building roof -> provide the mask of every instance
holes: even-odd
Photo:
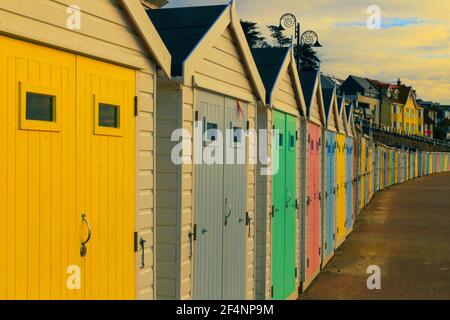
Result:
[[[321,84],[322,88],[325,88],[332,89],[336,88],[336,84],[335,80],[330,77],[323,74],[321,74]]]
[[[374,87],[380,90],[381,89],[386,89],[390,87],[392,85],[389,83],[385,82],[368,78],[365,79],[370,82]]]
[[[322,94],[326,119],[328,119],[332,104],[336,87],[336,83],[329,77],[325,75],[321,74],[320,77],[322,90]]]
[[[214,6],[202,6],[151,10],[147,10],[147,14],[156,28],[159,34],[172,56],[172,76],[181,76],[183,71],[183,63],[203,37],[228,6],[226,5],[216,5]]]
[[[266,89],[266,98],[268,102],[272,91],[283,63],[291,47],[282,47],[280,48],[259,48],[251,49],[252,54],[263,82]]]
[[[367,79],[362,77],[351,75],[350,74],[341,86],[344,93],[345,92],[349,89],[351,89],[357,92],[372,92],[370,93],[378,94],[378,89]]]
[[[311,106],[312,97],[315,92],[316,81],[317,81],[319,71],[315,70],[316,71],[304,71],[300,72],[300,81],[306,105],[307,111],[308,115],[309,114],[309,110]]]

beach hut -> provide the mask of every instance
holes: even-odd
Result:
[[[353,111],[353,103],[347,103],[346,108],[348,134],[351,139],[348,143],[351,147],[352,155],[352,177],[351,181],[352,195],[352,214],[353,224],[356,223],[357,214],[359,210],[358,209],[358,175],[359,177],[358,166],[359,151],[358,144],[358,135],[355,127]]]
[[[140,1],[130,0],[84,2],[82,9],[65,1],[18,1],[2,1],[0,8],[0,107],[2,111],[0,143],[3,151],[0,156],[2,183],[0,207],[0,247],[3,253],[0,264],[0,299],[154,299],[154,162],[153,120],[157,69],[166,77],[170,74],[171,57],[153,26],[148,20]],[[70,274],[74,276],[72,285],[67,285]]]
[[[354,176],[353,169],[353,163],[354,157],[353,153],[354,145],[354,137],[352,124],[349,122],[352,121],[347,113],[347,112],[351,111],[351,101],[345,99],[345,95],[340,103],[342,103],[341,110],[342,114],[345,128],[346,135],[345,142],[345,164],[346,168],[345,175],[345,182],[344,187],[346,195],[346,202],[345,206],[346,216],[346,234],[348,235],[353,230],[353,226],[355,222],[353,215],[353,180]]]
[[[156,265],[157,271],[157,299],[255,299],[255,252],[256,162],[252,140],[248,133],[256,127],[256,115],[258,106],[264,108],[265,90],[240,23],[236,10],[236,2],[224,5],[148,10],[148,17],[152,21],[172,56],[172,80],[158,82],[156,125],[156,164],[158,168],[156,179],[156,208],[158,212],[156,223],[157,241]]]
[[[329,78],[321,75],[322,98],[323,100],[326,119],[326,124],[324,128],[324,143],[322,143],[322,182],[323,180],[321,193],[322,207],[322,229],[321,246],[323,250],[321,262],[322,268],[326,265],[333,256],[335,247],[336,213],[336,155],[337,147],[336,136],[338,128],[338,121],[339,113],[338,102],[336,94],[336,87],[333,81]]]
[[[267,92],[265,102],[268,108],[259,108],[257,115],[258,121],[257,125],[258,129],[273,129],[272,133],[268,132],[267,140],[274,143],[271,147],[271,153],[275,169],[272,175],[263,175],[257,172],[256,241],[256,299],[293,299],[298,297],[300,255],[300,224],[298,210],[300,199],[300,131],[301,122],[300,117],[305,115],[305,104],[292,47],[285,48],[268,48],[252,49],[253,56]]]
[[[336,235],[335,248],[337,248],[344,242],[346,235],[346,168],[347,170],[346,161],[346,139],[347,133],[345,111],[345,107],[343,103],[337,106],[339,110],[338,123],[338,130],[336,138],[337,145],[336,178],[337,176],[336,197]]]
[[[320,271],[321,253],[320,241],[321,237],[321,189],[322,179],[321,175],[322,141],[322,131],[325,124],[325,113],[323,105],[322,91],[319,71],[309,71],[300,73],[300,79],[306,105],[306,122],[300,137],[304,137],[301,143],[302,149],[300,153],[306,155],[302,160],[302,176],[305,177],[302,181],[301,194],[306,196],[302,197],[301,210],[302,215],[301,234],[301,242],[300,253],[302,258],[301,269],[301,281],[302,290],[305,290],[311,283]]]

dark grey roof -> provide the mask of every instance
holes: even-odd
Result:
[[[332,89],[336,87],[336,84],[333,79],[328,76],[321,74],[321,83],[322,89],[325,88],[327,88]]]
[[[363,92],[361,91],[370,92],[375,94],[379,93],[377,89],[369,80],[365,78],[352,75],[350,75],[344,82],[341,86],[343,91],[346,92],[346,91],[349,87],[358,92]]]
[[[271,92],[277,78],[278,74],[287,54],[289,47],[283,47],[281,48],[257,48],[251,49],[252,54],[263,82],[266,89],[266,102],[269,102]]]
[[[374,88],[370,82],[365,78],[360,77],[356,76],[351,76],[360,86],[366,90],[370,89],[374,89]]]
[[[209,6],[189,7],[151,10],[147,10],[148,15],[170,53],[172,57],[172,76],[181,76],[183,63],[188,56],[225,9],[228,5],[217,5],[215,6]]]
[[[309,115],[311,104],[312,95],[314,94],[314,87],[317,77],[319,71],[315,70],[316,71],[301,71],[300,74],[300,81],[305,100],[307,112],[307,115]]]

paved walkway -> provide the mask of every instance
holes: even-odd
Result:
[[[387,189],[378,193],[368,206],[362,212],[354,231],[337,251],[334,257],[300,299],[450,299],[450,173],[443,173],[416,179]],[[367,279],[366,268],[371,265],[378,265],[381,270],[381,290],[368,290],[366,284]]]

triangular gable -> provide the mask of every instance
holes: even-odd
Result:
[[[347,108],[346,109],[347,121],[348,135],[351,137],[356,137],[355,124],[354,126],[353,115],[353,103],[350,103],[349,107]],[[345,100],[345,95],[343,99]]]
[[[340,112],[340,116],[342,119],[342,121],[344,129],[344,133],[347,135],[348,135],[347,118],[345,104],[345,99],[342,99],[341,105],[340,108],[341,108]]]
[[[146,48],[150,53],[151,56],[159,66],[167,77],[171,78],[171,56],[169,52],[151,21],[149,21],[148,17],[140,1],[138,0],[120,0],[118,1],[133,24],[138,34]]]
[[[342,103],[343,99],[340,104],[338,106],[339,117],[338,118],[338,132],[344,134],[346,133],[346,127],[345,129],[346,124],[345,113],[343,112],[344,106],[343,108],[344,103],[343,102]]]
[[[306,105],[306,116],[307,120],[314,123],[318,125],[325,126],[326,124],[326,117],[324,108],[323,95],[320,82],[320,75],[319,71],[315,70],[316,71],[309,71],[301,72],[300,77],[301,86],[304,94],[304,98]]]
[[[339,124],[338,123],[339,112],[338,111],[338,106],[336,96],[336,90],[333,90],[333,96],[330,103],[330,107],[328,115],[326,120],[326,128],[331,131],[337,132]]]
[[[251,53],[250,49],[241,25],[240,20],[237,14],[235,1],[232,1],[212,25],[206,33],[197,44],[193,50],[183,62],[183,76],[185,85],[191,85],[195,68],[202,63],[203,58],[221,36],[229,27],[236,40],[236,44],[240,52],[242,60],[246,68],[247,74],[250,81],[259,100],[265,102],[265,89],[261,78],[259,74]]]
[[[306,108],[303,93],[300,82],[298,71],[297,69],[292,45],[291,45],[281,66],[279,70],[278,75],[274,83],[273,88],[270,89],[269,99],[269,104],[272,104],[272,100],[274,93],[278,90],[284,77],[288,72],[293,84],[296,95],[297,104],[298,104],[301,115],[306,115]],[[266,89],[269,90],[269,88]]]

